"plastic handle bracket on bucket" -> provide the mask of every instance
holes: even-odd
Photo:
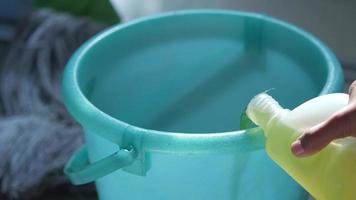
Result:
[[[64,172],[73,184],[79,185],[91,182],[96,180],[117,170],[130,164],[134,161],[135,157],[134,149],[132,148],[129,150],[125,149],[121,149],[107,157],[93,163],[89,164],[88,152],[86,146],[84,146],[77,150],[74,154],[69,161],[65,167]]]

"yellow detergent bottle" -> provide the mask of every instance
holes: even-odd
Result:
[[[291,111],[283,108],[272,97],[265,93],[263,93],[254,97],[248,105],[246,112],[250,119],[264,130],[266,139],[266,151],[271,158],[312,195],[318,200],[356,200],[356,139],[350,137],[336,140],[328,145],[326,148],[313,156],[300,158],[294,156],[291,151],[291,145],[301,134],[303,130],[318,124],[324,121],[336,111],[347,105],[349,96],[341,93],[331,94],[317,97],[306,102]]]

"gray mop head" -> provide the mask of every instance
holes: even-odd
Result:
[[[68,114],[63,105],[60,93],[61,74],[67,61],[74,51],[81,44],[96,33],[105,27],[85,19],[76,18],[65,14],[56,13],[49,10],[40,10],[31,14],[22,25],[16,38],[8,49],[8,53],[5,58],[0,77],[0,97],[2,105],[2,115],[0,119],[0,153],[1,157],[0,168],[0,192],[11,199],[23,199],[38,196],[42,191],[68,183],[62,172],[63,167],[70,156],[83,142],[81,129]]]

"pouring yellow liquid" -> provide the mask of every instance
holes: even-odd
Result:
[[[291,145],[301,134],[303,130],[318,124],[325,120],[336,111],[347,105],[348,99],[348,95],[339,93],[321,96],[308,101],[291,111],[284,109],[269,95],[264,93],[258,95],[252,99],[247,108],[247,114],[252,121],[264,129],[266,140],[266,150],[271,159],[273,160],[284,170],[318,200],[356,200],[356,138],[346,138],[337,140],[331,143],[321,151],[313,156],[301,158],[295,157],[291,151]]]

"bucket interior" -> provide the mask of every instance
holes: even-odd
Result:
[[[274,88],[271,94],[285,107],[292,108],[307,99],[318,95],[325,84],[328,73],[326,60],[318,47],[301,33],[293,31],[287,26],[278,22],[265,20],[254,16],[244,17],[238,17],[231,15],[210,14],[197,16],[192,15],[179,15],[147,21],[138,22],[133,26],[129,25],[102,39],[88,50],[81,61],[78,76],[80,86],[85,96],[97,107],[104,112],[120,120],[143,128],[174,132],[203,133],[223,132],[239,130],[240,115],[251,98],[258,93]]]

